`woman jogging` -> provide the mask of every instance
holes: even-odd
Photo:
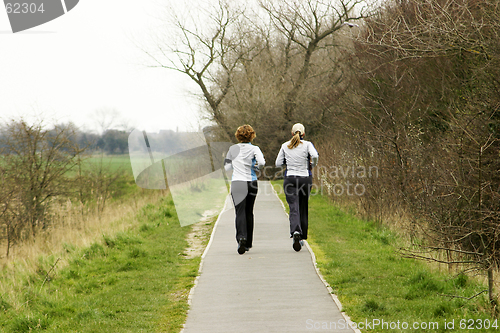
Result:
[[[252,145],[251,141],[256,137],[254,130],[250,125],[243,125],[237,128],[235,135],[239,143],[230,148],[225,160],[225,169],[228,171],[233,168],[231,187],[231,194],[235,208],[236,218],[235,217],[236,235],[236,240],[238,244],[237,252],[242,255],[252,247],[254,223],[253,209],[258,189],[257,176],[255,170],[264,168],[265,162],[264,157],[259,147]]]
[[[289,208],[290,236],[293,240],[293,250],[300,251],[303,244],[302,240],[307,239],[308,225],[308,202],[310,191],[312,184],[312,174],[311,169],[318,163],[318,153],[311,142],[304,140],[305,130],[302,124],[298,123],[292,126],[292,139],[286,142],[282,145],[276,160],[276,166],[279,167],[286,165],[286,169],[283,186]]]

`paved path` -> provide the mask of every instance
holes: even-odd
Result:
[[[288,218],[278,198],[274,193],[269,182],[259,182],[259,190],[254,210],[255,224],[253,249],[240,256],[237,252],[237,244],[235,239],[234,208],[221,214],[210,245],[204,258],[201,274],[191,296],[191,306],[183,333],[267,332],[354,332],[350,329],[339,329],[345,320],[322,281],[317,274],[306,246],[299,253],[292,250],[292,242],[289,236],[289,225]]]

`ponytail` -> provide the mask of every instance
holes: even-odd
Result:
[[[290,141],[290,143],[287,147],[290,149],[293,149],[297,147],[301,141],[301,133],[300,131],[296,131],[294,135]]]

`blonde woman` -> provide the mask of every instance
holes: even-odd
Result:
[[[317,165],[318,159],[318,153],[313,144],[303,139],[305,135],[305,128],[301,123],[295,123],[292,128],[292,133],[293,137],[282,145],[276,160],[276,166],[279,167],[286,165],[286,169],[283,186],[289,208],[290,236],[293,240],[292,248],[296,251],[300,251],[303,244],[302,240],[307,239],[308,225],[308,201],[312,184],[312,168]]]
[[[238,244],[237,252],[242,255],[252,247],[254,223],[253,208],[258,190],[258,186],[256,170],[264,168],[265,162],[264,157],[259,147],[253,145],[251,142],[256,137],[255,132],[250,125],[243,125],[237,128],[235,135],[239,143],[232,146],[226,156],[225,163],[225,168],[228,172],[232,168],[231,194],[235,208],[236,218],[235,217],[236,236],[236,240]]]

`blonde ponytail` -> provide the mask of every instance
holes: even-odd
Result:
[[[300,131],[296,131],[294,135],[290,141],[290,143],[287,147],[290,149],[293,149],[297,147],[301,142],[301,135]]]

